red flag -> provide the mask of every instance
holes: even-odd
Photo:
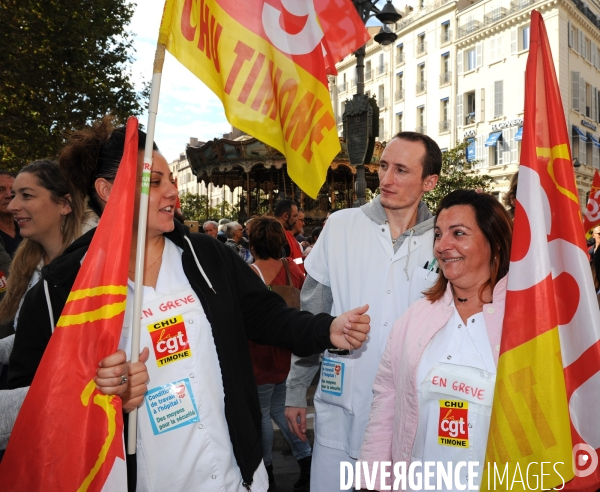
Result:
[[[158,42],[211,89],[223,102],[226,115],[231,124],[277,149],[285,155],[290,177],[309,196],[316,198],[326,178],[327,170],[340,147],[328,84],[327,73],[335,73],[335,63],[368,41],[369,35],[350,0],[248,0],[166,0]]]
[[[583,227],[588,239],[592,236],[593,229],[600,224],[600,174],[598,170],[596,170],[590,192],[585,214],[583,218]]]
[[[526,71],[524,128],[505,316],[487,453],[488,463],[481,490],[494,490],[496,483],[495,469],[501,473],[508,467],[508,477],[514,481],[511,490],[524,490],[525,484],[518,478],[532,473],[544,480],[539,489],[560,488],[567,481],[565,490],[596,491],[600,483],[597,454],[600,447],[600,431],[598,403],[600,392],[600,316],[588,262],[566,123],[546,30],[541,14],[534,10],[531,15],[530,47]]]
[[[44,491],[48,492],[118,490],[127,490],[123,438],[121,398],[104,395],[97,390],[93,379],[99,361],[117,350],[123,323],[127,291],[128,265],[130,252],[138,154],[137,119],[128,118],[125,150],[108,203],[57,325],[48,345],[18,417],[4,457],[0,466],[0,491]]]

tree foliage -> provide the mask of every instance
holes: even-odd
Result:
[[[466,150],[469,142],[457,143],[456,147],[444,153],[442,163],[442,170],[436,187],[431,191],[425,194],[423,199],[427,204],[431,212],[435,213],[441,199],[453,191],[459,189],[471,189],[475,190],[488,191],[493,180],[490,176],[477,174],[471,169],[476,161],[468,162],[466,158]]]
[[[131,18],[135,6],[126,0],[82,0],[75,2],[60,0],[3,0],[0,4],[0,118],[0,166],[15,170],[30,161],[38,158],[55,157],[63,142],[65,131],[77,129],[111,112],[123,122],[127,116],[140,114],[147,90],[139,94],[134,88],[129,67],[132,60],[132,49],[130,35],[125,29]]]
[[[238,216],[238,209],[226,201],[223,202],[216,207],[212,207],[208,205],[208,200],[206,195],[200,195],[187,192],[180,196],[181,209],[184,216],[185,220],[195,220],[201,223],[210,220],[225,218],[232,220],[236,220]]]

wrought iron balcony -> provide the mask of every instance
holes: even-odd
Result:
[[[482,23],[476,20],[472,20],[468,22],[465,25],[460,27],[458,33],[458,38],[461,38],[478,30],[482,27]]]
[[[376,68],[377,72],[376,72],[378,76],[383,74],[387,73],[388,69],[388,65],[389,64],[385,63],[382,65],[378,65]]]
[[[396,65],[401,65],[405,63],[405,54],[404,52],[400,52],[395,54],[395,61]]]
[[[442,31],[440,35],[440,45],[442,46],[451,42],[452,40],[452,33],[451,29],[446,31]]]
[[[426,128],[426,126],[417,126],[415,129],[416,132],[419,133],[425,134],[427,133]]]
[[[371,69],[367,69],[365,72],[365,81],[369,81],[373,78],[372,77],[373,74]]]
[[[449,132],[451,123],[450,120],[443,120],[439,122],[439,133]]]
[[[416,91],[417,95],[421,94],[425,92],[426,92],[426,86],[427,88],[426,82],[427,81],[423,80],[419,82],[417,82],[416,87]]]
[[[423,42],[418,42],[416,45],[416,55],[419,56],[427,53],[427,45],[426,41],[421,41]]]
[[[443,73],[440,76],[440,86],[444,86],[450,84],[452,80],[452,71],[448,71]]]
[[[404,100],[404,89],[400,89],[396,91],[395,90],[394,98],[395,102],[400,102]]]

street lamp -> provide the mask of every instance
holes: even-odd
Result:
[[[386,0],[385,5],[380,9],[376,6],[381,0],[353,0],[353,3],[364,24],[372,17],[376,17],[383,25],[379,33],[374,37],[375,41],[384,46],[388,46],[394,43],[398,36],[393,32],[387,26],[398,22],[402,16],[398,13],[390,0]],[[352,101],[354,107],[361,107],[366,108],[369,104],[368,99],[364,94],[364,61],[366,50],[366,45],[362,45],[354,54],[356,57],[356,82],[357,90]],[[357,199],[353,206],[358,207],[366,203],[366,184],[365,169],[364,165],[366,160],[370,160],[371,156],[366,152],[362,155],[366,157],[360,162],[351,164],[356,164],[356,174],[355,189]],[[349,155],[350,153],[350,135],[344,135],[349,146]],[[354,131],[358,134],[363,132],[356,129],[356,125],[353,125]],[[359,114],[355,112],[357,122]],[[366,118],[363,123],[366,125]]]

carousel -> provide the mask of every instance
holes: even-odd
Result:
[[[186,151],[188,162],[199,183],[204,183],[207,190],[211,182],[215,188],[226,186],[233,191],[241,187],[239,206],[238,220],[242,222],[253,216],[273,212],[275,203],[281,199],[291,199],[296,201],[305,212],[306,226],[313,226],[321,223],[330,209],[352,208],[355,198],[354,185],[356,170],[349,162],[346,144],[340,139],[342,149],[331,164],[327,173],[327,178],[315,200],[307,196],[288,176],[285,156],[275,149],[252,137],[243,136],[235,140],[215,139],[197,147],[188,145]],[[384,145],[376,141],[372,161],[365,166],[367,187],[372,194],[379,187],[377,173],[380,158]]]

